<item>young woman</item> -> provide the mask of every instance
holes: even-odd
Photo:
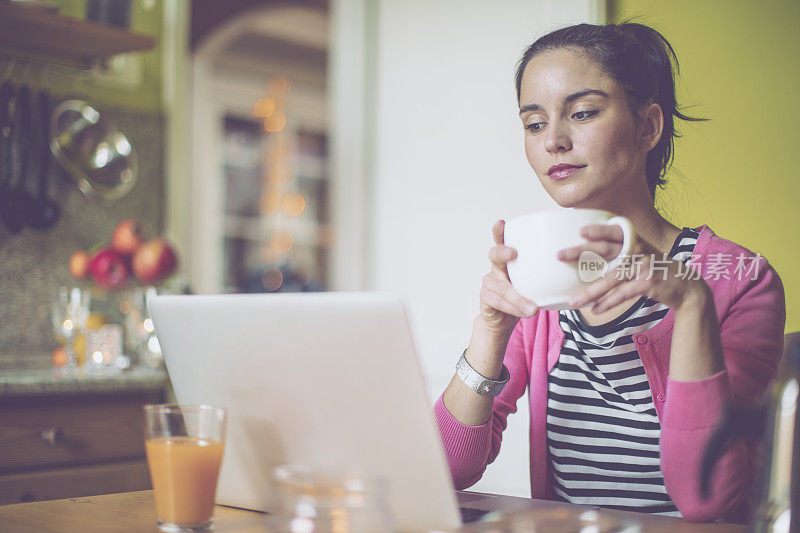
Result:
[[[530,474],[533,497],[675,516],[697,521],[742,521],[746,519],[754,449],[743,442],[731,447],[713,472],[711,497],[702,499],[698,490],[699,460],[728,402],[753,403],[762,395],[776,370],[782,349],[785,312],[783,289],[779,277],[764,258],[717,236],[706,226],[680,229],[661,217],[653,202],[673,155],[674,119],[695,120],[680,113],[676,104],[673,70],[678,58],[662,34],[644,25],[627,23],[601,26],[582,24],[561,29],[539,38],[525,52],[518,66],[516,84],[527,159],[545,190],[561,207],[602,209],[631,219],[639,239],[633,255],[643,254],[638,267],[622,277],[613,271],[583,288],[569,310],[544,311],[518,294],[509,281],[506,264],[515,258],[515,250],[503,245],[503,220],[492,227],[495,245],[490,251],[491,272],[484,276],[480,296],[480,315],[475,319],[471,340],[458,365],[458,371],[434,408],[456,488],[465,488],[476,482],[498,453],[507,416],[516,411],[516,402],[528,389],[530,405]],[[576,261],[583,250],[591,250],[611,260],[621,249],[622,233],[619,227],[594,225],[582,229],[587,244],[559,252],[559,260]],[[665,272],[654,276],[649,268],[656,260]],[[698,274],[686,275],[689,260]]]

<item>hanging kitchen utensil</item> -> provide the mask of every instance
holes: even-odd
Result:
[[[16,178],[15,182],[18,194],[17,209],[23,225],[27,225],[31,209],[36,198],[34,193],[29,190],[29,184],[32,177],[31,170],[31,160],[34,155],[35,136],[34,131],[34,117],[32,111],[32,90],[23,83],[18,90],[14,106],[14,128],[15,134],[12,139],[12,154]]]
[[[49,95],[44,89],[38,95],[37,104],[38,134],[35,145],[37,151],[38,161],[37,173],[39,177],[38,188],[38,196],[34,198],[28,212],[28,222],[34,229],[44,230],[53,226],[58,220],[60,216],[60,206],[48,196],[48,182],[49,178],[51,153],[49,144],[50,140],[50,112]]]
[[[10,107],[15,90],[11,83],[8,79],[0,87],[0,218],[8,225],[6,221],[6,205],[9,194],[13,194],[11,187],[13,180],[11,164],[10,147],[12,130],[11,126]],[[17,232],[22,228],[17,228],[15,232],[13,225],[8,228],[13,233]]]
[[[23,85],[15,94],[4,91],[4,97],[2,102],[4,131],[3,140],[3,173],[5,177],[0,194],[0,216],[12,234],[20,233],[24,226],[28,195],[21,189],[22,170],[27,166],[20,157],[23,138],[22,126],[20,117],[26,113],[25,105],[29,106],[29,90]],[[13,113],[9,111],[13,107]],[[9,105],[13,101],[13,106]]]
[[[110,204],[127,195],[134,186],[137,176],[137,159],[134,148],[124,134],[94,108],[82,100],[67,100],[56,107],[51,118],[51,136],[50,148],[57,161],[67,170],[85,196]]]

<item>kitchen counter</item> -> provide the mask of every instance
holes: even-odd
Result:
[[[65,375],[56,369],[16,369],[0,371],[0,504],[5,504],[149,489],[150,485],[145,459],[143,405],[174,401],[166,372],[143,369],[136,369],[108,375],[92,375],[85,372]]]
[[[0,398],[6,397],[51,394],[122,393],[149,392],[163,390],[168,386],[167,372],[147,369],[135,369],[122,372],[117,374],[95,375],[88,374],[84,371],[79,373],[66,375],[56,369],[26,369],[22,370],[0,370]]]

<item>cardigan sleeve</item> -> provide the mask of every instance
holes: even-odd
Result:
[[[480,479],[488,464],[494,461],[500,450],[502,434],[507,425],[507,416],[517,410],[516,403],[526,390],[529,373],[527,367],[523,337],[523,321],[520,320],[511,335],[504,357],[504,362],[510,373],[509,382],[500,394],[494,398],[492,413],[489,420],[482,425],[470,426],[462,424],[451,415],[440,396],[434,407],[434,412],[455,488],[459,490],[471,486]]]
[[[726,369],[702,380],[691,382],[679,382],[668,378],[660,444],[662,472],[668,492],[684,518],[693,521],[724,521],[741,522],[746,518],[750,490],[753,478],[754,447],[741,440],[736,442],[718,461],[712,473],[710,498],[704,501],[699,493],[699,475],[701,458],[711,434],[719,427],[726,404],[752,405],[761,398],[776,373],[782,352],[785,317],[784,290],[779,276],[764,258],[759,258],[760,268],[755,279],[736,280],[730,305],[720,320],[720,331]]]

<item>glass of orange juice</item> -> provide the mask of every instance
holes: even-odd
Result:
[[[145,419],[145,448],[154,494],[159,528],[163,531],[201,531],[211,529],[217,482],[223,455],[227,413],[224,408],[202,405],[146,405],[144,409]]]

